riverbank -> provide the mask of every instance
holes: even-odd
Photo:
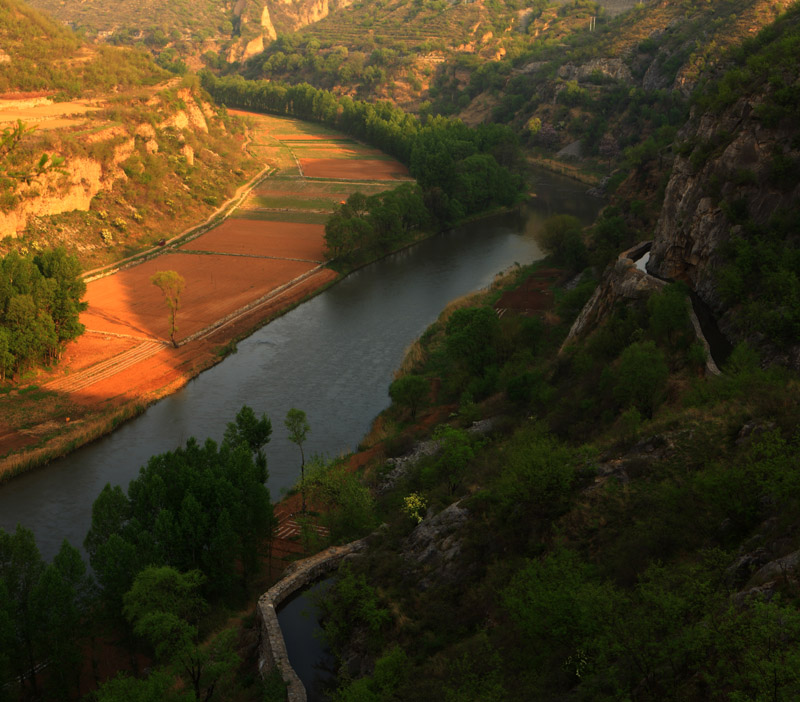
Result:
[[[88,308],[80,319],[88,331],[66,347],[58,368],[39,371],[23,385],[6,389],[0,397],[0,482],[66,454],[110,432],[157,401],[185,386],[190,380],[234,352],[238,341],[344,277],[327,267],[324,255],[324,219],[317,211],[321,199],[332,208],[353,191],[381,192],[406,179],[404,167],[381,156],[379,177],[395,180],[370,180],[369,172],[376,153],[362,146],[327,144],[314,126],[255,114],[249,116],[253,138],[269,158],[265,168],[205,221],[178,234],[163,245],[108,266],[86,272]],[[165,269],[175,270],[187,280],[178,315],[178,348],[172,348],[164,298],[149,281],[154,272]],[[355,156],[359,165],[358,180],[304,177],[301,166],[313,172],[318,162],[327,169],[339,159],[349,174]],[[323,160],[313,153],[299,160],[294,152],[308,139],[318,149],[326,146]],[[276,196],[283,207],[272,209]]]
[[[416,245],[437,233],[427,231],[398,247],[340,272],[325,268],[279,292],[276,296],[260,301],[230,318],[216,321],[209,333],[180,345],[177,350],[163,342],[154,354],[91,384],[92,395],[85,397],[66,398],[60,393],[48,393],[46,388],[66,377],[77,385],[91,381],[93,371],[111,358],[124,356],[137,350],[136,339],[121,337],[111,339],[101,334],[87,333],[68,346],[58,369],[50,372],[40,371],[38,384],[12,390],[0,399],[5,423],[0,425],[0,449],[8,452],[0,460],[0,484],[24,472],[44,465],[112,432],[125,422],[136,417],[154,403],[180,390],[191,380],[234,353],[238,342],[344,279],[371,264]],[[45,431],[53,432],[41,440],[36,439]],[[493,210],[486,217],[499,213]],[[116,388],[126,388],[122,394]]]

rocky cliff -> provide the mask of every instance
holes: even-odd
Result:
[[[676,156],[655,231],[648,270],[659,277],[684,280],[715,313],[721,330],[733,344],[743,340],[761,349],[766,362],[800,368],[800,344],[790,322],[797,314],[794,298],[798,272],[785,260],[792,257],[797,245],[775,219],[796,220],[800,193],[797,165],[800,161],[796,124],[793,120],[768,118],[774,96],[771,89],[745,95],[723,109],[709,109],[695,116],[678,136]]]
[[[332,11],[351,5],[353,0],[267,0],[240,0],[234,7],[234,15],[239,19],[241,35],[229,48],[227,58],[229,62],[246,60],[264,51],[265,46],[277,38],[278,33],[290,33],[327,17]]]
[[[17,152],[20,163],[47,154],[64,157],[64,164],[20,184],[0,202],[0,256],[12,250],[26,253],[60,245],[75,253],[86,269],[110,263],[204,219],[234,188],[261,167],[246,150],[246,139],[237,120],[220,115],[194,88],[174,82],[152,91],[138,93],[132,100],[96,101],[96,111],[69,116],[71,102],[41,105],[59,112],[35,123],[39,129],[25,136]]]
[[[775,152],[785,152],[796,158],[799,154],[790,147],[794,129],[768,129],[755,115],[759,102],[758,98],[742,98],[720,115],[706,114],[691,122],[678,136],[679,142],[695,145],[690,154],[676,156],[666,190],[662,211],[656,227],[648,270],[660,276],[686,280],[708,305],[721,314],[726,310],[715,283],[715,272],[720,265],[723,246],[733,233],[742,232],[742,226],[729,211],[732,204],[757,224],[766,224],[777,209],[791,207],[800,193],[798,188],[783,190],[771,184],[771,169]],[[710,152],[706,161],[702,162],[704,152]]]
[[[797,224],[800,220],[800,141],[796,135],[800,104],[796,88],[800,73],[792,47],[800,35],[800,10],[794,10],[729,58],[728,68],[694,92],[691,117],[677,134],[662,206],[655,227],[647,271],[660,278],[685,281],[712,311],[723,333],[733,345],[743,340],[760,351],[764,362],[800,368],[800,316]],[[579,320],[586,329],[602,319],[603,301],[613,301],[631,280],[629,270],[617,262]]]

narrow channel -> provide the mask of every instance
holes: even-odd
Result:
[[[335,679],[336,659],[321,637],[321,628],[319,622],[320,610],[317,604],[318,599],[324,595],[333,583],[333,579],[329,578],[313,584],[301,591],[281,606],[277,613],[278,619],[284,638],[290,663],[306,688],[308,702],[323,702],[328,699],[326,695],[326,686],[331,684]]]
[[[442,234],[360,270],[313,299],[266,326],[238,344],[238,352],[190,382],[185,388],[157,403],[109,435],[65,457],[0,486],[0,527],[12,531],[18,522],[33,530],[45,559],[54,556],[64,538],[80,547],[91,522],[91,504],[106,483],[127,485],[152,455],[175,449],[190,437],[219,439],[243,403],[272,418],[272,442],[266,447],[269,464],[269,485],[274,501],[298,481],[300,458],[297,447],[289,442],[282,420],[292,406],[306,411],[311,429],[305,453],[333,456],[354,450],[377,414],[389,404],[387,389],[407,347],[431,324],[449,301],[489,284],[496,274],[517,262],[526,264],[543,256],[534,237],[547,217],[561,213],[573,215],[588,223],[597,213],[602,201],[586,195],[584,185],[549,174],[541,174],[534,188],[538,196],[516,211],[477,221]]]

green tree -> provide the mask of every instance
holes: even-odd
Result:
[[[478,376],[484,375],[487,369],[496,359],[496,344],[500,329],[499,321],[493,309],[486,307],[458,308],[447,320],[445,345],[448,356],[458,363],[462,363],[470,374]]]
[[[475,456],[475,443],[467,431],[446,425],[441,425],[434,431],[433,438],[440,443],[440,452],[436,461],[436,471],[439,478],[445,480],[450,494],[454,493],[468,464]]]
[[[303,443],[305,442],[310,429],[305,412],[292,407],[287,413],[284,423],[289,433],[289,440],[299,446],[301,454],[301,482],[302,512],[306,512],[305,473],[305,464],[303,448]]]
[[[272,428],[270,419],[264,413],[259,419],[250,406],[244,405],[237,414],[234,422],[227,424],[224,436],[224,441],[232,446],[243,444],[247,446],[254,455],[257,466],[264,471],[262,482],[267,482],[267,463],[264,448],[271,438]]]
[[[544,230],[540,236],[541,244],[553,257],[556,262],[567,267],[571,270],[576,271],[582,270],[586,265],[588,259],[582,235],[582,225],[576,217],[569,215],[556,215],[547,219],[544,225]]]
[[[43,665],[48,669],[44,690],[50,697],[63,699],[75,694],[79,686],[81,651],[77,635],[91,592],[84,565],[77,551],[64,541],[52,564],[44,564],[32,532],[19,525],[12,535],[0,529],[0,638],[12,643],[0,655],[0,668],[10,668],[26,694],[38,697],[42,692],[38,672]]]
[[[0,381],[4,381],[6,377],[12,373],[15,362],[15,358],[12,352],[12,343],[11,332],[7,329],[0,327]]]
[[[649,323],[650,329],[657,340],[674,348],[687,343],[691,337],[688,333],[688,324],[689,318],[687,304],[687,290],[685,285],[672,283],[668,285],[660,292],[653,293],[647,301],[647,306],[650,317]]]
[[[669,375],[669,370],[663,353],[652,340],[630,344],[621,354],[616,369],[616,383],[613,390],[615,399],[622,405],[626,407],[632,406],[637,408],[641,413],[649,418],[662,397]]]
[[[176,324],[176,318],[179,307],[181,295],[185,286],[185,280],[180,274],[173,270],[158,271],[151,276],[151,282],[163,292],[169,311],[170,339],[174,347],[179,347],[175,340]]]
[[[265,417],[251,425],[245,418],[253,419],[249,412],[239,412],[237,426],[220,445],[210,440],[201,445],[192,437],[183,448],[152,457],[125,493],[118,487],[106,486],[93,505],[92,525],[85,542],[92,566],[103,588],[103,594],[111,612],[120,612],[122,595],[130,588],[137,573],[148,565],[169,565],[181,571],[200,570],[207,578],[205,588],[208,595],[230,595],[237,580],[236,560],[242,565],[241,575],[245,581],[257,567],[260,544],[275,525],[269,492],[264,483],[265,469],[257,464],[252,448],[264,440],[267,430]],[[240,440],[243,435],[251,437],[252,443]]]
[[[84,311],[88,305],[82,299],[86,291],[86,285],[81,276],[81,267],[76,257],[69,255],[63,247],[37,254],[33,261],[47,282],[49,287],[47,299],[44,308],[52,318],[58,340],[60,346],[83,333],[84,327],[79,321],[80,312]]]
[[[359,628],[363,628],[368,649],[375,651],[384,643],[381,633],[384,628],[391,620],[391,612],[381,605],[376,589],[369,584],[365,575],[361,573],[356,573],[346,560],[339,569],[334,586],[327,593],[321,604],[324,638],[336,655],[345,644],[353,640],[353,635]]]
[[[323,519],[329,528],[332,541],[341,541],[352,540],[368,533],[377,526],[376,521],[375,501],[370,492],[357,475],[340,462],[336,461],[327,464],[320,462],[315,465],[313,460],[309,465],[308,489],[315,502],[323,506]]]
[[[175,678],[163,670],[152,671],[145,679],[138,679],[120,673],[114,678],[102,683],[94,694],[97,702],[195,702],[196,698],[192,694],[175,690]]]
[[[395,404],[408,408],[411,413],[411,419],[414,420],[416,415],[417,410],[424,401],[429,392],[429,383],[424,377],[410,374],[397,379],[391,383],[389,390],[390,397]]]
[[[207,602],[198,594],[204,579],[199,570],[182,573],[170,567],[149,567],[139,573],[124,598],[124,615],[133,626],[135,633],[149,642],[155,652],[157,660],[171,665],[193,689],[195,700],[212,700],[222,679],[231,675],[239,661],[233,649],[233,631],[221,633],[204,646],[199,643],[197,622],[200,616],[207,608]]]

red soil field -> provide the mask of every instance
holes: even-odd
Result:
[[[329,151],[334,153],[366,155],[375,155],[383,158],[384,154],[380,150],[367,147],[345,146],[340,144],[324,143],[294,144],[299,151]]]
[[[313,263],[294,261],[212,255],[169,254],[88,284],[86,299],[90,307],[80,317],[88,330],[118,333],[165,340],[169,338],[168,309],[161,291],[150,282],[150,277],[158,270],[176,270],[186,281],[177,316],[177,340],[185,338],[312,269]]]
[[[74,373],[94,365],[99,362],[122,353],[140,344],[140,340],[122,337],[113,337],[105,335],[98,335],[87,332],[68,344],[65,348],[58,369],[57,377],[69,373]]]
[[[315,190],[310,188],[302,190],[279,190],[266,188],[264,189],[254,189],[253,194],[257,196],[274,197],[310,199],[311,198],[330,199],[334,200],[343,197],[343,195],[327,192],[320,188]]]
[[[198,238],[182,246],[182,250],[205,251],[280,258],[292,258],[319,261],[324,261],[324,225],[304,223],[256,220],[230,218],[214,229]]]
[[[385,180],[404,179],[410,177],[407,168],[398,162],[390,160],[349,159],[338,159],[334,158],[322,159],[308,159],[299,159],[304,175],[308,177],[316,177],[373,180]]]
[[[504,293],[494,305],[495,309],[508,311],[525,316],[539,316],[543,313],[549,312],[553,307],[554,300],[552,286],[564,272],[557,269],[542,269],[535,272],[522,283],[517,289]]]
[[[293,142],[316,141],[351,141],[351,138],[346,136],[328,135],[296,134],[271,134],[275,139],[291,143]]]

